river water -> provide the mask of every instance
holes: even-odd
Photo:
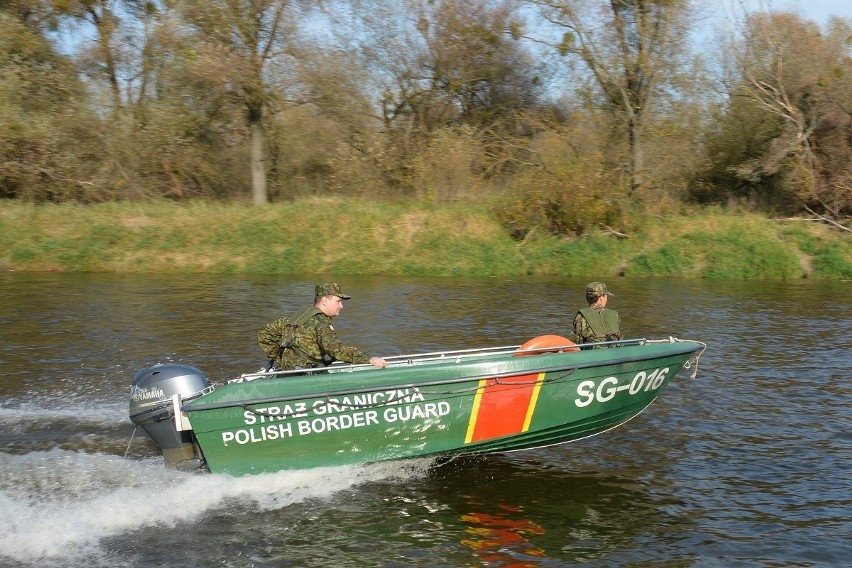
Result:
[[[852,547],[852,282],[727,282],[620,279],[608,281],[627,336],[657,338],[671,335],[708,343],[695,379],[681,373],[645,413],[614,431],[572,444],[435,465],[418,461],[280,473],[244,478],[166,471],[156,448],[143,434],[130,441],[133,428],[127,416],[130,381],[136,370],[162,361],[196,365],[218,382],[258,368],[263,362],[254,334],[268,321],[310,303],[315,279],[259,276],[48,274],[2,273],[0,287],[0,566],[440,567],[695,566],[848,566]],[[515,344],[545,333],[567,334],[574,310],[582,305],[585,281],[538,278],[492,279],[346,278],[337,279],[352,297],[335,323],[340,338],[379,355]]]

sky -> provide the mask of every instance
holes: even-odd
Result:
[[[707,26],[699,25],[700,29],[695,31],[698,37],[706,36],[710,30],[718,25],[724,26],[733,22],[741,21],[744,9],[750,12],[756,10],[779,11],[788,11],[796,13],[809,20],[813,20],[822,27],[826,24],[830,16],[838,16],[852,20],[852,0],[699,0],[698,5],[707,8],[710,17]],[[86,39],[85,32],[79,28],[74,30],[62,32],[59,37],[59,45],[61,50],[66,53],[71,53],[81,40]]]
[[[697,0],[694,5],[701,9],[702,17],[694,23],[692,34],[693,40],[699,46],[716,44],[717,33],[738,28],[745,12],[765,11],[778,12],[793,12],[805,19],[815,21],[823,30],[831,16],[838,16],[852,22],[852,0]]]
[[[719,6],[720,14],[731,14],[733,6],[737,7],[737,11],[741,13],[740,4],[750,11],[760,9],[776,11],[788,11],[800,14],[804,18],[816,21],[821,26],[825,25],[831,15],[852,19],[852,0],[715,0]]]

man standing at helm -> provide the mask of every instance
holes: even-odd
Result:
[[[577,344],[614,341],[622,339],[621,327],[619,314],[614,310],[607,308],[608,297],[613,295],[604,283],[598,282],[592,282],[587,285],[585,293],[589,306],[578,310],[573,322],[574,340]],[[599,345],[585,348],[598,348],[613,347],[617,344],[610,345]]]
[[[344,294],[336,283],[324,283],[316,286],[314,304],[291,317],[276,320],[268,324],[258,332],[258,343],[271,361],[275,361],[282,370],[299,369],[308,369],[327,366],[336,361],[355,363],[369,363],[378,368],[384,368],[388,365],[382,357],[371,357],[355,347],[343,345],[338,339],[332,324],[332,319],[340,315],[344,301],[352,297]]]

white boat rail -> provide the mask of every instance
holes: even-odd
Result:
[[[390,367],[397,367],[441,361],[454,360],[458,362],[471,359],[503,355],[536,354],[549,352],[574,351],[579,346],[573,343],[569,344],[521,349],[518,345],[438,351],[414,354],[394,355],[383,357]],[[323,367],[282,370],[262,370],[250,373],[245,373],[227,382],[241,382],[267,378],[276,378],[297,375],[314,374],[320,372],[350,372],[372,367],[370,363],[354,364],[336,362],[328,366]],[[639,345],[649,341],[645,338],[623,340],[583,344],[582,348],[597,346],[616,346]]]

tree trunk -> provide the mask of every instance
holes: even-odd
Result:
[[[629,167],[629,181],[628,195],[632,195],[644,184],[643,175],[643,143],[641,135],[641,126],[637,117],[630,117],[628,121]]]
[[[264,148],[264,137],[262,121],[262,107],[257,107],[249,110],[250,146],[252,173],[252,202],[256,205],[268,204],[267,189],[266,162]]]
[[[118,81],[116,65],[111,44],[112,38],[115,31],[115,19],[112,13],[108,11],[104,8],[103,14],[99,14],[94,7],[89,7],[88,12],[92,19],[98,33],[98,42],[113,98],[113,111],[116,112],[122,107],[122,103],[120,87]]]

